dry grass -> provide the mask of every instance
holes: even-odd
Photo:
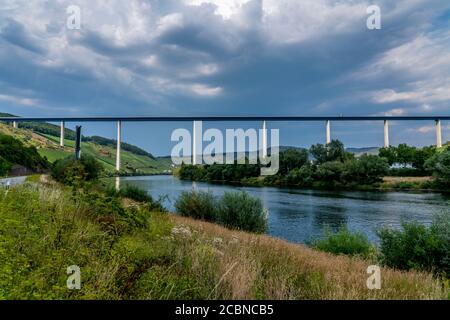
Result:
[[[434,179],[430,176],[420,177],[402,177],[390,176],[386,176],[383,178],[383,182],[388,183],[393,183],[410,182],[415,183],[413,182],[419,183],[431,181]]]
[[[417,272],[404,272],[385,268],[381,269],[382,286],[380,290],[369,290],[366,285],[368,275],[366,271],[371,262],[343,256],[337,256],[313,250],[302,245],[292,244],[282,240],[262,235],[255,235],[243,232],[232,231],[216,225],[173,215],[171,219],[175,225],[185,225],[198,234],[195,243],[208,238],[217,238],[213,242],[217,252],[217,288],[212,294],[212,298],[238,299],[388,299],[437,299],[446,298],[441,283],[428,274]]]

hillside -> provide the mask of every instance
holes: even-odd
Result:
[[[66,129],[65,147],[59,147],[59,136],[54,133],[59,131],[59,127],[51,124],[47,124],[21,123],[20,127],[16,129],[9,124],[0,123],[0,132],[18,139],[23,142],[26,146],[33,146],[37,148],[40,155],[47,158],[51,162],[68,156],[74,153],[74,148],[75,142],[73,139],[74,135],[72,130]],[[154,174],[167,172],[171,168],[171,163],[165,159],[156,158],[149,153],[135,146],[123,142],[122,147],[122,174],[126,175],[135,174]],[[81,148],[82,153],[91,155],[101,162],[107,173],[111,174],[115,172],[115,161],[116,153],[114,140],[100,137],[83,137]]]

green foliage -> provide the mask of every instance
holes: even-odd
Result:
[[[88,155],[83,155],[79,161],[74,156],[70,156],[64,159],[58,160],[53,164],[51,174],[54,179],[62,183],[69,185],[74,185],[85,184],[83,183],[97,180],[99,176],[103,169],[100,163],[93,157]]]
[[[246,178],[257,177],[260,173],[260,169],[259,165],[243,164],[236,164],[225,165],[217,164],[200,166],[188,165],[182,164],[178,172],[179,178],[183,180],[202,181],[219,181],[238,182]]]
[[[348,184],[356,183],[361,184],[372,184],[381,181],[383,176],[385,176],[389,170],[389,166],[385,158],[381,158],[377,156],[364,154],[360,157],[356,159],[345,162],[342,175],[342,180]]]
[[[251,197],[247,192],[226,192],[220,202],[218,208],[218,215],[217,213],[218,222],[229,228],[243,230],[258,233],[264,233],[267,229],[267,218],[262,203],[259,199]]]
[[[27,147],[19,140],[7,135],[0,134],[0,155],[3,160],[0,159],[0,170],[2,170],[4,175],[14,164],[23,166],[33,171],[38,172],[42,172],[49,168],[49,164],[46,159],[41,157],[37,151],[36,147]]]
[[[129,184],[125,184],[123,187],[122,185],[118,191],[115,187],[109,187],[105,188],[105,194],[110,197],[131,199],[138,202],[146,204],[147,208],[152,211],[159,212],[165,212],[167,211],[164,207],[160,199],[156,201],[146,190],[142,189],[137,186]]]
[[[338,161],[331,161],[329,162],[325,162],[318,166],[314,176],[316,180],[323,182],[325,182],[331,184],[337,184],[340,182],[342,173],[344,169],[344,165],[342,162]]]
[[[0,156],[0,177],[3,176],[5,176],[10,170],[12,166],[11,163]]]
[[[444,152],[438,153],[426,161],[425,166],[426,169],[433,173],[434,177],[438,180],[438,182],[444,186],[450,186],[450,150],[445,150]]]
[[[124,299],[129,298],[129,287],[137,281],[136,275],[142,273],[145,265],[153,261],[165,261],[173,251],[173,244],[167,244],[160,238],[170,235],[171,224],[164,215],[150,212],[144,207],[134,208],[124,208],[116,198],[94,193],[77,192],[74,196],[60,188],[49,188],[35,184],[31,184],[9,189],[8,193],[0,190],[0,262],[0,300],[7,299]],[[68,290],[66,286],[67,277],[66,268],[71,265],[78,265],[82,271],[82,290]],[[167,267],[173,262],[169,261]]]
[[[428,227],[415,222],[402,222],[402,230],[396,230],[385,228],[378,231],[378,235],[380,239],[380,250],[382,254],[382,260],[388,266],[405,270],[414,269],[428,271],[448,276],[450,273],[450,212],[448,211],[434,216],[432,225]]]
[[[34,130],[32,131],[37,132],[42,134],[46,134],[58,137],[60,134],[60,127],[56,125],[48,123],[42,122],[21,122],[20,124],[20,128]],[[76,133],[72,130],[65,128],[64,133],[64,135],[66,139],[75,140],[76,136]]]
[[[183,216],[187,216],[208,221],[216,222],[229,228],[243,230],[258,233],[262,233],[266,231],[267,227],[267,222],[266,215],[260,200],[252,197],[248,194],[244,192],[227,192],[219,199],[215,199],[211,192],[193,191],[191,192],[183,192],[177,200],[175,204],[176,211]]]
[[[127,198],[141,202],[153,202],[151,195],[150,195],[144,190],[136,186],[128,184],[122,186],[118,192],[121,197]]]
[[[407,168],[401,168],[400,170],[392,170],[392,174],[395,175],[416,176],[425,175],[427,170],[425,166],[426,161],[431,158],[435,155],[437,151],[435,146],[431,146],[420,148],[409,146],[405,144],[401,144],[397,147],[391,146],[388,148],[381,148],[379,151],[379,156],[387,159],[389,165],[391,166],[396,163],[397,163],[405,167],[409,165],[415,169]]]
[[[179,197],[176,201],[175,206],[177,212],[183,216],[187,216],[208,221],[215,221],[216,219],[217,204],[212,193],[210,192],[198,191],[194,191],[188,192],[184,191]]]
[[[337,161],[342,162],[348,159],[353,158],[353,154],[346,152],[344,146],[342,142],[338,140],[332,140],[331,142],[325,145],[321,144],[318,144],[311,146],[310,151],[311,154],[314,158],[316,164],[322,164],[326,162],[330,162]]]
[[[310,165],[304,165],[300,168],[298,168],[294,169],[287,174],[285,179],[288,185],[296,185],[306,187],[312,185],[314,178],[313,179],[314,170],[312,166]]]
[[[334,233],[328,230],[327,230],[324,238],[312,241],[312,245],[315,249],[331,253],[338,255],[343,254],[341,255],[359,256],[364,258],[368,258],[373,251],[373,248],[370,243],[368,239],[364,234],[359,232],[355,233],[350,232],[346,227],[342,227],[338,232]]]
[[[381,157],[385,158],[390,166],[397,162],[397,157],[396,148],[392,146],[391,146],[387,148],[386,147],[382,148],[379,149],[379,157]]]
[[[287,174],[292,170],[301,168],[304,165],[308,163],[308,159],[309,155],[307,150],[301,149],[303,150],[293,149],[295,148],[290,148],[280,153],[279,158],[280,156],[279,163],[279,174]]]
[[[91,136],[89,137],[83,137],[83,141],[88,142],[93,142],[103,146],[108,146],[113,147],[115,148],[117,144],[117,140],[102,137],[98,136]],[[153,159],[156,159],[153,155],[146,151],[136,146],[129,144],[125,142],[121,142],[121,148],[126,151],[128,151],[137,155],[141,155],[149,157]]]

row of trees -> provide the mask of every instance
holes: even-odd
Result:
[[[427,169],[425,166],[426,161],[434,156],[437,152],[436,146],[430,146],[421,148],[417,148],[413,146],[409,146],[405,144],[401,144],[397,147],[392,146],[388,148],[383,148],[379,150],[379,156],[386,158],[390,166],[397,164],[402,167],[410,167],[417,171],[417,175],[424,175],[428,174]]]
[[[364,155],[357,157],[353,154],[346,151],[343,143],[338,140],[333,140],[328,145],[318,144],[311,146],[310,150],[293,148],[280,152],[280,167],[277,175],[265,177],[263,180],[255,178],[260,175],[260,165],[238,164],[227,165],[219,164],[200,166],[182,165],[178,174],[181,179],[199,181],[248,182],[256,182],[271,185],[294,185],[306,187],[310,186],[325,187],[330,186],[334,187],[358,185],[372,185],[382,180],[383,176],[390,175],[434,175],[441,186],[450,185],[450,150],[438,150],[434,147],[415,148],[404,144],[394,147],[380,149],[379,155]],[[399,169],[392,166],[398,164]]]
[[[367,155],[357,158],[352,154],[345,151],[344,145],[339,140],[334,140],[326,145],[318,144],[314,145],[308,150],[291,148],[280,152],[280,163],[278,175],[265,177],[263,183],[270,185],[297,185],[301,186],[322,185],[334,186],[358,184],[371,184],[379,181],[390,170],[386,159],[371,155]],[[199,181],[212,181],[241,182],[246,179],[259,177],[261,165],[252,165],[248,164],[242,165],[235,164],[231,165],[216,164],[202,166],[182,165],[178,174],[181,179]]]

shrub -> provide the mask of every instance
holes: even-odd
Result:
[[[428,227],[415,222],[402,222],[402,230],[394,230],[385,228],[378,231],[378,235],[381,241],[380,246],[383,262],[388,266],[404,270],[415,269],[450,275],[450,212],[445,212],[434,217],[432,225]]]
[[[82,156],[80,160],[76,160],[73,156],[58,160],[53,164],[51,174],[54,179],[62,183],[70,185],[82,184],[86,182],[91,181],[97,180],[103,168],[99,162],[93,157],[88,155],[84,155],[86,156]]]
[[[260,200],[252,197],[245,192],[226,192],[221,198],[216,200],[211,192],[197,191],[183,192],[177,200],[175,204],[176,211],[183,216],[219,223],[229,228],[243,230],[258,233],[264,233],[267,229],[267,220],[265,211]]]
[[[114,187],[107,188],[105,192],[107,196],[112,197],[119,197],[131,199],[139,202],[148,204],[147,208],[151,211],[158,212],[166,212],[166,210],[161,202],[161,200],[155,201],[151,195],[147,193],[147,191],[140,188],[134,185],[127,184],[122,186],[118,192]]]
[[[177,212],[183,216],[187,216],[208,221],[214,221],[216,217],[216,212],[217,204],[212,193],[211,192],[197,191],[193,191],[189,192],[183,192],[180,196],[175,203],[175,207]]]
[[[144,190],[134,185],[131,185],[127,184],[120,188],[118,192],[118,194],[122,197],[127,198],[140,202],[153,202],[151,195],[150,195]]]
[[[337,233],[333,233],[327,229],[325,238],[312,241],[312,245],[315,249],[339,255],[340,254],[344,255],[357,256],[368,258],[372,250],[372,247],[366,235],[360,232],[354,233],[350,232],[346,227],[342,227]]]
[[[261,200],[256,198],[251,197],[247,192],[226,192],[220,202],[218,213],[218,222],[229,228],[244,230],[257,233],[264,233],[267,229],[267,218]]]

